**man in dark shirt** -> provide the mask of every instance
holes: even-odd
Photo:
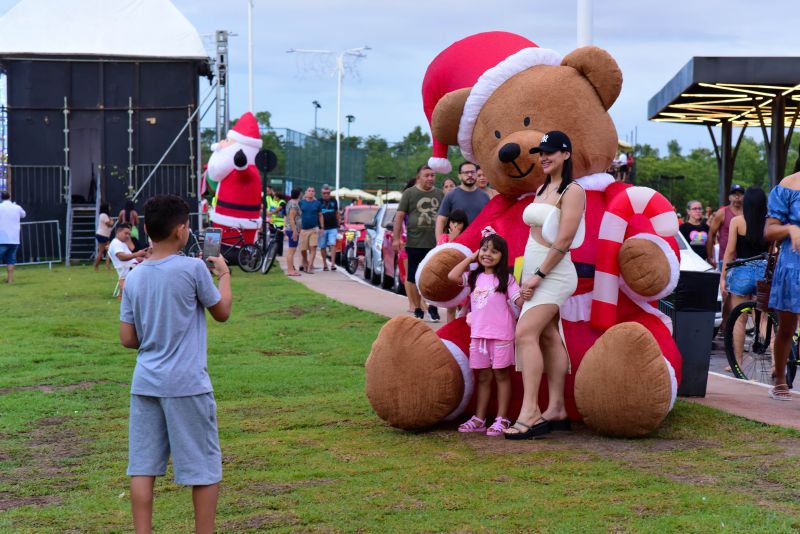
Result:
[[[325,184],[322,188],[321,212],[323,219],[323,229],[320,235],[319,248],[323,263],[323,270],[328,271],[328,256],[329,248],[335,247],[337,238],[340,221],[340,217],[337,200],[331,196],[331,190],[329,185]],[[334,258],[330,257],[330,266],[331,270],[336,270]]]
[[[477,166],[470,162],[462,162],[459,166],[459,177],[461,181],[461,185],[447,194],[441,204],[436,222],[435,235],[437,242],[443,231],[450,215],[454,209],[463,209],[467,214],[468,222],[472,223],[489,201],[489,196],[477,186]]]
[[[424,165],[418,169],[416,185],[410,187],[403,192],[394,220],[392,247],[395,251],[399,251],[401,242],[401,233],[404,219],[408,214],[408,221],[406,225],[407,237],[405,250],[408,256],[408,266],[405,286],[408,297],[415,309],[415,318],[424,319],[421,297],[416,286],[415,278],[418,267],[428,252],[436,246],[435,231],[435,219],[442,197],[442,192],[434,187],[435,181],[435,173],[428,165]],[[431,305],[427,309],[432,322],[438,322],[440,318],[437,307]]]
[[[321,211],[321,202],[315,198],[315,188],[310,186],[306,190],[304,197],[299,202],[301,213],[301,227],[299,245],[302,258],[302,269],[308,273],[313,275],[314,269],[313,264],[317,248],[320,230],[323,224],[323,219]]]

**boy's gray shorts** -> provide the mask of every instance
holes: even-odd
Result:
[[[171,453],[175,482],[182,485],[193,486],[211,485],[222,480],[222,469],[216,417],[216,405],[213,393],[183,397],[154,397],[131,394],[130,405],[129,440],[129,460],[127,476],[164,476],[168,459]]]

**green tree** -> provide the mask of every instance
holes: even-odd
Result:
[[[681,157],[682,148],[678,142],[678,141],[673,139],[669,141],[667,146],[668,152],[669,157]]]

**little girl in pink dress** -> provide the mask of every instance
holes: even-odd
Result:
[[[491,226],[482,231],[483,237],[478,250],[455,267],[448,275],[450,280],[470,287],[470,312],[467,316],[467,321],[471,328],[471,338],[469,360],[471,369],[478,369],[476,414],[458,428],[459,432],[474,432],[485,433],[489,436],[500,436],[512,422],[506,417],[511,397],[511,367],[515,362],[514,340],[517,311],[523,300],[517,283],[508,267],[508,247],[505,239],[495,233]],[[486,414],[491,393],[492,376],[497,384],[498,414],[492,425],[486,428]],[[478,267],[468,273],[471,264],[477,261]]]

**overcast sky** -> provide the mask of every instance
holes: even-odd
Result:
[[[272,111],[273,125],[308,132],[314,125],[313,99],[322,104],[318,117],[319,127],[336,128],[336,84],[331,60],[328,74],[313,71],[298,63],[297,55],[285,53],[290,48],[338,50],[366,45],[373,48],[357,66],[357,75],[345,77],[341,114],[356,116],[350,133],[361,136],[379,134],[394,142],[419,124],[428,130],[420,95],[421,80],[431,59],[451,43],[470,34],[493,30],[511,31],[564,55],[576,47],[576,0],[545,2],[530,0],[439,0],[434,2],[415,0],[255,0],[254,19],[255,81],[255,109]],[[649,143],[664,150],[669,139],[676,138],[685,149],[712,146],[703,126],[654,123],[647,121],[647,102],[693,56],[800,55],[800,9],[795,1],[773,0],[758,5],[751,0],[674,0],[666,1],[594,0],[593,43],[609,51],[622,68],[624,80],[621,96],[611,110],[621,139],[631,138],[631,131],[638,128],[638,143]],[[193,23],[201,35],[211,36],[216,29],[227,29],[239,35],[231,38],[231,116],[238,116],[247,109],[247,0],[172,0],[179,10]],[[18,1],[0,0],[0,15]],[[200,91],[209,87],[203,79]]]

